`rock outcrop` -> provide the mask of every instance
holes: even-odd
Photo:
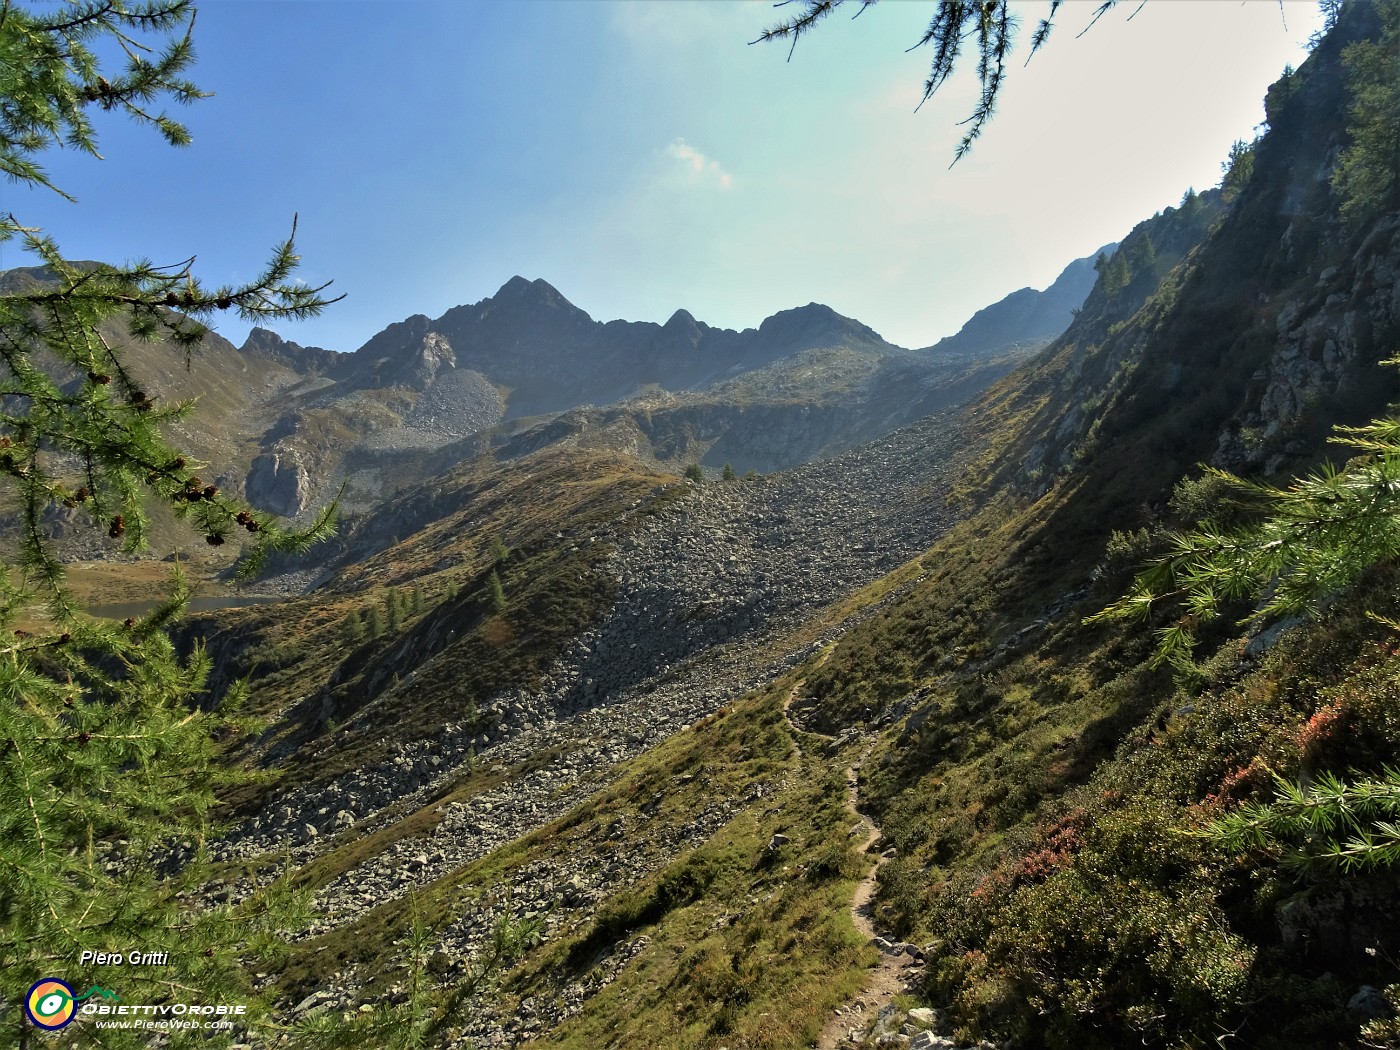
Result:
[[[245,493],[249,502],[257,508],[283,516],[294,517],[308,507],[312,487],[310,477],[295,449],[281,448],[256,457],[252,464],[245,485]]]

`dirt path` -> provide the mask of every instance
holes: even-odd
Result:
[[[862,992],[834,1013],[825,1026],[815,1046],[817,1050],[835,1050],[856,1041],[874,1025],[880,1011],[906,990],[920,976],[921,964],[902,950],[897,953],[881,949],[880,963],[872,971]],[[873,741],[867,745],[860,758],[846,770],[848,795],[846,807],[855,821],[850,833],[851,837],[863,836],[857,852],[867,853],[881,837],[881,832],[870,817],[859,810],[859,770],[873,748]],[[858,931],[873,942],[882,936],[875,927],[873,901],[877,888],[878,871],[887,858],[878,855],[869,873],[858,883],[851,902],[852,921]],[[798,681],[784,703],[784,717],[804,683]]]

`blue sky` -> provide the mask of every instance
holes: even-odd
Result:
[[[104,161],[50,152],[48,172],[79,204],[24,187],[0,186],[0,206],[52,234],[69,257],[172,262],[198,254],[200,275],[214,282],[250,277],[299,213],[303,277],[349,296],[317,320],[272,326],[294,341],[351,351],[389,322],[482,299],[515,274],[544,278],[597,319],[663,320],[681,306],[709,324],[748,328],[779,309],[821,301],[907,346],[924,346],[953,331],[975,310],[1022,286],[1045,287],[1062,268],[1183,195],[1216,183],[1231,141],[1254,135],[1265,89],[1287,63],[1300,64],[1318,17],[1313,2],[1153,0],[1137,12],[1126,2],[1080,38],[1094,7],[1084,0],[1065,3],[1049,45],[1024,68],[1015,60],[998,113],[969,157],[949,170],[952,152],[976,94],[971,68],[915,113],[929,55],[910,51],[932,12],[932,3],[892,0],[851,21],[839,12],[786,60],[786,45],[748,45],[780,12],[757,0],[529,0],[360,2],[356,0],[207,0],[198,9],[196,82],[216,96],[179,111],[196,140],[181,151],[115,117],[99,124]],[[1028,33],[1044,4],[1016,3]],[[219,331],[239,343],[248,326],[227,321]],[[29,264],[10,244],[0,267]]]

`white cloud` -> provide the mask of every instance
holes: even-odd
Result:
[[[733,185],[733,177],[721,167],[717,161],[711,159],[678,138],[666,150],[667,155],[685,164],[697,175],[707,179],[712,179],[721,189],[730,189]]]

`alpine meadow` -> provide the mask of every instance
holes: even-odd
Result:
[[[1400,1048],[1400,0],[1175,5],[1015,0],[791,0],[770,10],[722,2],[213,4],[182,0],[0,0],[0,770],[0,1042],[39,1047],[1079,1050]],[[535,273],[552,266],[593,315]],[[1233,109],[1246,83],[1263,110]]]

